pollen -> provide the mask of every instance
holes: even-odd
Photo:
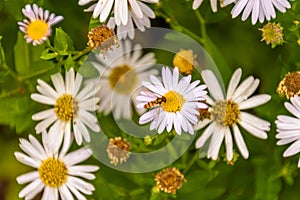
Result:
[[[99,48],[101,54],[104,54],[106,51],[111,50],[114,45],[119,46],[119,43],[117,38],[113,30],[114,29],[109,29],[104,23],[103,25],[92,29],[88,34],[88,38],[89,40],[87,44],[90,47],[94,50]]]
[[[68,171],[64,162],[61,161],[51,157],[43,161],[38,169],[40,178],[43,183],[47,186],[55,188],[60,187],[66,182],[68,174]]]
[[[33,40],[40,40],[44,37],[47,37],[49,33],[49,25],[45,22],[41,20],[35,20],[31,22],[30,23],[27,28],[26,32],[29,38]]]
[[[78,109],[76,104],[72,96],[73,95],[66,94],[64,94],[56,100],[55,108],[54,111],[59,119],[66,122],[72,119],[76,116],[77,109]]]
[[[165,97],[165,101],[161,103],[162,108],[167,112],[176,112],[181,110],[183,105],[185,102],[185,98],[181,95],[174,91],[170,91],[163,95]]]
[[[207,119],[211,119],[211,113],[210,113],[208,108],[204,109],[198,109],[199,113],[199,120],[203,121],[203,120]]]
[[[230,100],[225,100],[227,101],[222,101],[216,102],[216,103],[212,108],[211,112],[215,120],[220,124],[224,126],[230,126],[235,123],[239,120],[239,116],[240,112],[238,104]]]
[[[114,138],[110,138],[108,146],[106,150],[107,152],[108,157],[111,161],[111,164],[115,165],[115,166],[124,162],[126,162],[129,157],[129,153],[130,143],[128,142],[124,139],[120,137],[116,137]]]
[[[132,92],[135,88],[136,85],[138,81],[138,79],[136,71],[132,69],[133,68],[127,65],[119,65],[121,66],[114,67],[111,71],[110,75],[109,76],[109,81],[111,88],[112,88],[117,92],[121,94],[128,94]]]
[[[186,182],[186,180],[184,177],[184,176],[177,168],[173,167],[174,168],[167,168],[156,174],[155,177],[156,185],[158,189],[166,193],[171,193],[176,194],[177,190],[181,188],[182,186],[182,182]]]
[[[271,44],[273,49],[276,45],[280,45],[283,44],[284,41],[283,36],[283,27],[279,24],[281,23],[268,22],[266,25],[259,29],[262,33],[262,41],[265,41],[267,45]]]
[[[192,50],[186,50],[182,49],[174,56],[173,61],[173,65],[174,67],[178,67],[180,73],[191,74],[196,64],[196,56],[193,52]]]
[[[285,76],[280,82],[278,87],[276,91],[277,91],[278,94],[285,94],[287,99],[295,95],[299,95],[300,93],[300,71],[295,71],[297,72],[288,72]]]

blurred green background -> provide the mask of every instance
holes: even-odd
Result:
[[[281,23],[284,28],[285,40],[284,44],[273,49],[261,41],[261,33],[258,29],[264,24],[252,25],[249,20],[242,22],[240,16],[235,19],[231,19],[230,11],[232,6],[221,9],[216,13],[211,13],[209,1],[205,1],[199,10],[206,22],[207,34],[211,41],[206,47],[209,53],[217,63],[224,63],[224,65],[218,66],[226,85],[233,71],[240,66],[243,70],[243,78],[249,75],[253,75],[262,81],[258,92],[271,94],[272,98],[271,102],[252,111],[259,116],[270,121],[272,125],[268,140],[264,141],[254,138],[244,131],[244,137],[250,153],[249,159],[245,160],[240,157],[236,163],[232,166],[222,161],[215,162],[204,159],[196,161],[192,167],[184,174],[187,181],[179,191],[176,196],[157,192],[153,190],[155,183],[154,178],[155,172],[144,174],[132,174],[119,172],[103,165],[93,158],[88,162],[100,165],[100,170],[96,173],[97,179],[93,181],[97,191],[87,199],[204,199],[222,199],[237,200],[260,199],[264,200],[283,199],[297,200],[300,196],[300,175],[297,166],[298,156],[282,159],[282,153],[288,146],[280,147],[276,146],[274,122],[278,114],[287,114],[282,103],[287,100],[275,93],[279,82],[286,72],[300,70],[300,48],[297,42],[299,35],[298,30],[292,29],[294,20],[300,20],[300,7],[299,2],[292,2],[293,7],[285,14],[277,13],[277,17],[274,21]],[[81,50],[86,47],[88,30],[91,13],[83,13],[84,7],[77,5],[77,0],[46,0],[28,1],[18,0],[0,0],[0,33],[3,37],[2,44],[5,51],[7,63],[13,67],[14,61],[19,55],[14,55],[14,44],[16,43],[18,30],[17,21],[24,19],[21,10],[25,4],[34,2],[55,13],[64,16],[64,20],[59,24],[71,37],[77,50]],[[18,138],[23,137],[27,138],[29,133],[34,135],[34,126],[26,129],[17,134],[18,125],[23,123],[18,111],[24,114],[22,107],[15,105],[13,101],[1,99],[0,120],[1,124],[0,129],[0,200],[8,200],[17,199],[18,193],[23,187],[18,185],[15,180],[17,176],[31,169],[16,161],[13,153],[20,150],[18,146]],[[172,16],[177,19],[180,24],[196,34],[200,34],[200,26],[191,7],[193,1],[177,0],[161,0],[160,7],[166,6],[171,11]],[[184,170],[186,160],[192,159],[197,152],[192,146],[190,151],[174,163],[180,170]],[[1,69],[0,94],[9,87],[5,72]],[[162,17],[158,17],[152,21],[152,26],[165,27],[167,28],[171,26]],[[11,115],[1,113],[3,109],[11,109]],[[37,109],[25,114],[28,119]],[[30,92],[25,91],[24,98],[29,99]],[[7,122],[7,120],[21,120],[17,122]],[[13,83],[11,87],[19,87]]]

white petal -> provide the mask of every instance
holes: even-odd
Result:
[[[271,124],[269,122],[259,118],[251,114],[245,112],[241,112],[240,115],[240,117],[242,121],[246,121],[247,123],[251,124],[257,128],[265,131],[270,131],[270,126]]]
[[[64,157],[65,164],[68,166],[72,166],[73,165],[81,162],[85,160],[91,156],[92,155],[92,151],[90,149],[82,148],[80,149],[79,149],[68,154]]]
[[[62,73],[57,73],[53,75],[51,75],[51,79],[56,90],[59,95],[60,96],[66,93],[65,88],[65,86],[63,78],[61,74]]]
[[[226,158],[229,162],[230,161],[233,159],[233,143],[231,133],[229,127],[225,127],[225,131],[224,129],[225,135],[225,140],[226,154]]]
[[[17,160],[22,163],[29,166],[36,168],[38,168],[40,163],[36,161],[24,154],[19,152],[15,152],[14,154]]]
[[[246,145],[239,129],[237,125],[235,124],[233,124],[233,130],[234,138],[240,152],[245,159],[247,159],[249,157],[249,153],[248,149]]]
[[[66,184],[64,184],[60,187],[58,187],[59,192],[62,198],[62,200],[72,200],[74,199],[71,193],[67,187],[66,188]]]
[[[212,136],[209,147],[208,154],[207,153],[208,158],[212,158],[213,160],[217,160],[218,158],[219,151],[223,140],[225,135],[225,129],[222,127],[221,127],[217,130],[215,129]]]
[[[195,144],[195,147],[198,149],[202,147],[203,147],[203,146],[205,143],[211,136],[213,132],[216,128],[216,124],[214,123],[213,123],[209,125],[202,134],[197,140]]]
[[[38,171],[35,171],[31,172],[18,176],[16,180],[17,180],[18,184],[23,184],[34,181],[35,179],[39,179],[39,173]]]
[[[256,137],[260,138],[261,139],[267,139],[268,135],[266,134],[267,133],[259,129],[254,126],[247,123],[248,122],[240,121],[239,124],[246,130],[251,134]]]
[[[288,157],[296,154],[300,152],[300,140],[299,140],[295,142],[284,152],[283,156],[285,157]]]
[[[203,70],[201,74],[203,79],[207,86],[209,91],[213,98],[217,101],[224,100],[224,95],[219,83],[215,75],[214,74],[211,70]]]
[[[241,68],[238,68],[233,74],[230,81],[227,92],[227,99],[231,99],[233,94],[235,91],[236,87],[237,87],[241,77],[242,73],[242,72]]]
[[[36,180],[29,184],[24,188],[20,191],[19,196],[21,198],[23,198],[30,194],[32,191],[33,193],[35,189],[39,187],[40,184],[43,184],[41,180],[40,179],[36,179]]]
[[[239,106],[240,110],[248,109],[256,107],[266,103],[267,102],[271,99],[271,96],[266,94],[259,94],[261,95],[256,95],[240,103]]]

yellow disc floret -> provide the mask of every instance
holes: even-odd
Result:
[[[181,188],[182,186],[182,182],[186,182],[186,180],[184,177],[184,176],[177,168],[173,167],[174,168],[167,168],[156,174],[155,177],[156,185],[158,189],[167,193],[171,193],[176,194],[177,190]]]
[[[121,66],[114,67],[111,72],[109,76],[109,82],[111,87],[117,92],[123,94],[129,94],[134,88],[135,87],[138,80],[138,78],[135,70],[133,70],[130,66],[126,65],[119,65]]]
[[[182,49],[175,55],[173,59],[173,63],[174,67],[178,67],[180,73],[191,74],[195,66],[196,61],[196,57],[193,52],[192,50],[186,50]]]
[[[57,188],[57,187],[61,187],[66,181],[67,179],[67,175],[68,171],[64,162],[61,161],[51,157],[43,161],[38,169],[40,178],[43,183],[47,186]]]
[[[41,20],[34,20],[36,21],[32,21],[28,26],[27,29],[26,33],[27,32],[28,37],[32,39],[33,40],[40,40],[44,37],[47,37],[49,33],[49,25],[45,22]]]
[[[218,123],[224,126],[230,126],[235,123],[239,120],[239,116],[240,112],[238,104],[230,100],[225,100],[227,101],[222,101],[216,102],[216,104],[212,107],[212,111],[211,112]]]
[[[180,94],[174,91],[170,91],[165,94],[164,93],[165,101],[166,102],[162,102],[161,105],[163,109],[167,112],[176,112],[181,110],[183,105],[185,102],[185,101],[184,97]]]
[[[285,94],[287,98],[288,99],[293,96],[296,95],[300,95],[300,72],[298,71],[294,72],[288,72],[285,76],[281,81],[276,91],[280,94]]]
[[[77,108],[77,106],[73,99],[72,95],[66,94],[64,94],[56,100],[55,109],[56,110],[54,110],[57,116],[60,120],[65,121],[65,122],[70,120],[74,118],[76,114]]]

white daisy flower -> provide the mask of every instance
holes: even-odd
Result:
[[[39,133],[49,128],[49,134],[58,141],[62,140],[65,133],[65,138],[69,138],[72,128],[74,133],[75,139],[78,145],[81,145],[83,138],[86,142],[90,142],[90,137],[88,128],[98,133],[100,130],[96,116],[92,112],[98,108],[97,105],[99,98],[95,97],[95,93],[100,89],[92,82],[82,87],[83,77],[79,74],[75,75],[74,69],[72,68],[67,72],[65,74],[65,82],[60,72],[50,76],[53,83],[55,90],[45,82],[39,79],[38,81],[37,91],[41,94],[35,93],[31,95],[32,99],[42,104],[53,105],[53,108],[37,113],[32,116],[32,120],[43,120],[37,124],[35,128],[36,132]],[[70,142],[65,139],[65,143]]]
[[[225,6],[230,4],[236,2],[236,3],[231,12],[233,18],[235,18],[243,12],[242,16],[242,20],[245,21],[250,15],[251,13],[251,18],[252,24],[257,24],[255,23],[259,20],[262,24],[266,18],[268,21],[276,17],[276,15],[275,8],[281,12],[285,13],[287,8],[291,8],[291,6],[288,0],[224,0],[224,4]]]
[[[284,152],[283,156],[286,157],[292,156],[300,152],[300,101],[300,97],[296,95],[290,98],[291,103],[287,102],[286,101],[284,105],[286,108],[294,117],[284,115],[280,115],[278,116],[276,121],[275,122],[277,127],[277,131],[276,138],[280,140],[277,143],[277,145],[283,145],[291,143],[294,143]],[[298,168],[300,168],[300,160],[299,158],[298,164]]]
[[[139,30],[144,31],[146,27],[150,27],[151,26],[149,18],[155,18],[155,15],[151,8],[150,8],[143,2],[150,3],[158,3],[160,0],[127,0],[123,1],[117,0],[96,0],[96,3],[95,3],[87,9],[85,11],[89,12],[93,12],[93,17],[95,18],[99,17],[100,22],[108,22],[108,27],[114,29],[117,25],[117,33],[121,35],[122,38],[126,38],[127,34],[132,40],[134,36],[134,23]],[[79,5],[85,5],[95,1],[95,0],[79,0]],[[113,16],[110,16],[112,9],[113,11]]]
[[[158,129],[158,133],[162,133],[166,129],[169,133],[174,125],[176,133],[180,135],[182,130],[191,134],[194,134],[193,126],[198,122],[199,108],[207,108],[206,104],[199,102],[205,100],[203,97],[207,92],[205,91],[206,85],[197,85],[201,82],[198,80],[191,83],[191,75],[184,77],[179,80],[179,71],[177,67],[175,67],[172,74],[170,69],[166,67],[162,67],[162,82],[152,74],[150,77],[151,83],[143,81],[142,85],[148,89],[141,92],[141,96],[137,96],[137,100],[143,102],[137,105],[138,108],[148,108],[150,110],[142,115],[139,120],[139,124],[145,124],[151,121],[150,130]]]
[[[129,40],[125,40],[124,43],[120,43],[120,47],[106,53],[105,57],[100,55],[96,55],[99,62],[93,64],[99,72],[101,76],[99,82],[101,88],[96,95],[101,99],[98,111],[102,112],[106,115],[112,112],[115,119],[130,119],[133,111],[132,104],[136,105],[136,97],[140,91],[141,83],[142,80],[148,80],[149,74],[158,74],[158,70],[154,69],[151,69],[156,62],[155,55],[154,53],[148,53],[142,56],[142,46],[138,44],[133,45]]]
[[[25,33],[25,38],[27,42],[28,43],[32,43],[33,45],[37,45],[43,43],[51,34],[51,26],[52,26],[63,20],[63,16],[55,16],[55,14],[51,13],[47,10],[44,11],[43,8],[39,7],[35,4],[31,5],[27,4],[22,10],[23,14],[29,19],[25,19],[21,22],[18,22],[19,28],[21,31]]]
[[[261,94],[250,97],[255,91],[259,85],[259,79],[255,79],[251,76],[246,79],[238,86],[243,71],[239,68],[233,74],[228,87],[227,93],[225,96],[216,77],[211,70],[206,70],[202,71],[202,76],[208,88],[211,97],[206,96],[206,102],[211,106],[208,110],[210,114],[210,118],[199,122],[196,128],[198,130],[208,125],[200,137],[196,140],[196,148],[202,148],[207,141],[209,145],[207,152],[207,157],[215,160],[217,159],[222,142],[225,137],[226,155],[227,161],[231,161],[233,157],[233,145],[232,132],[238,148],[244,158],[248,159],[249,153],[237,123],[254,136],[263,139],[267,139],[267,133],[265,132],[270,130],[270,123],[251,114],[243,111],[244,110],[253,108],[264,104],[270,100],[272,96],[265,94]]]
[[[192,7],[194,10],[198,9],[201,5],[203,1],[204,0],[194,0],[193,3]],[[213,12],[217,12],[217,4],[218,0],[210,0],[211,8]],[[222,1],[221,2],[221,6],[223,6]]]
[[[144,32],[146,29],[151,27],[150,17],[152,19],[156,18],[154,13],[147,5],[140,2],[141,4],[143,16],[142,18],[139,18],[135,13],[130,10],[129,9],[128,22],[126,25],[120,24],[121,25],[116,25],[116,24],[115,18],[113,17],[110,18],[107,25],[110,28],[115,29],[116,26],[117,26],[117,34],[120,39],[125,39],[126,37],[130,37],[128,38],[133,39],[135,35],[135,31],[134,24],[140,31]]]
[[[91,173],[97,171],[100,167],[92,165],[77,165],[81,162],[89,158],[92,154],[91,149],[82,148],[72,152],[67,153],[69,146],[63,146],[60,153],[56,153],[60,149],[53,149],[49,143],[48,133],[42,132],[43,140],[41,145],[38,140],[31,135],[29,135],[29,140],[24,139],[20,139],[20,148],[26,153],[18,152],[14,153],[17,160],[22,163],[36,169],[36,170],[19,176],[17,179],[18,184],[29,184],[19,192],[19,198],[32,199],[38,194],[42,192],[42,200],[52,199],[53,200],[66,199],[70,200],[74,199],[86,199],[82,194],[91,195],[95,189],[93,185],[83,180],[84,179],[93,180],[96,176]],[[56,147],[60,148],[60,143]]]

